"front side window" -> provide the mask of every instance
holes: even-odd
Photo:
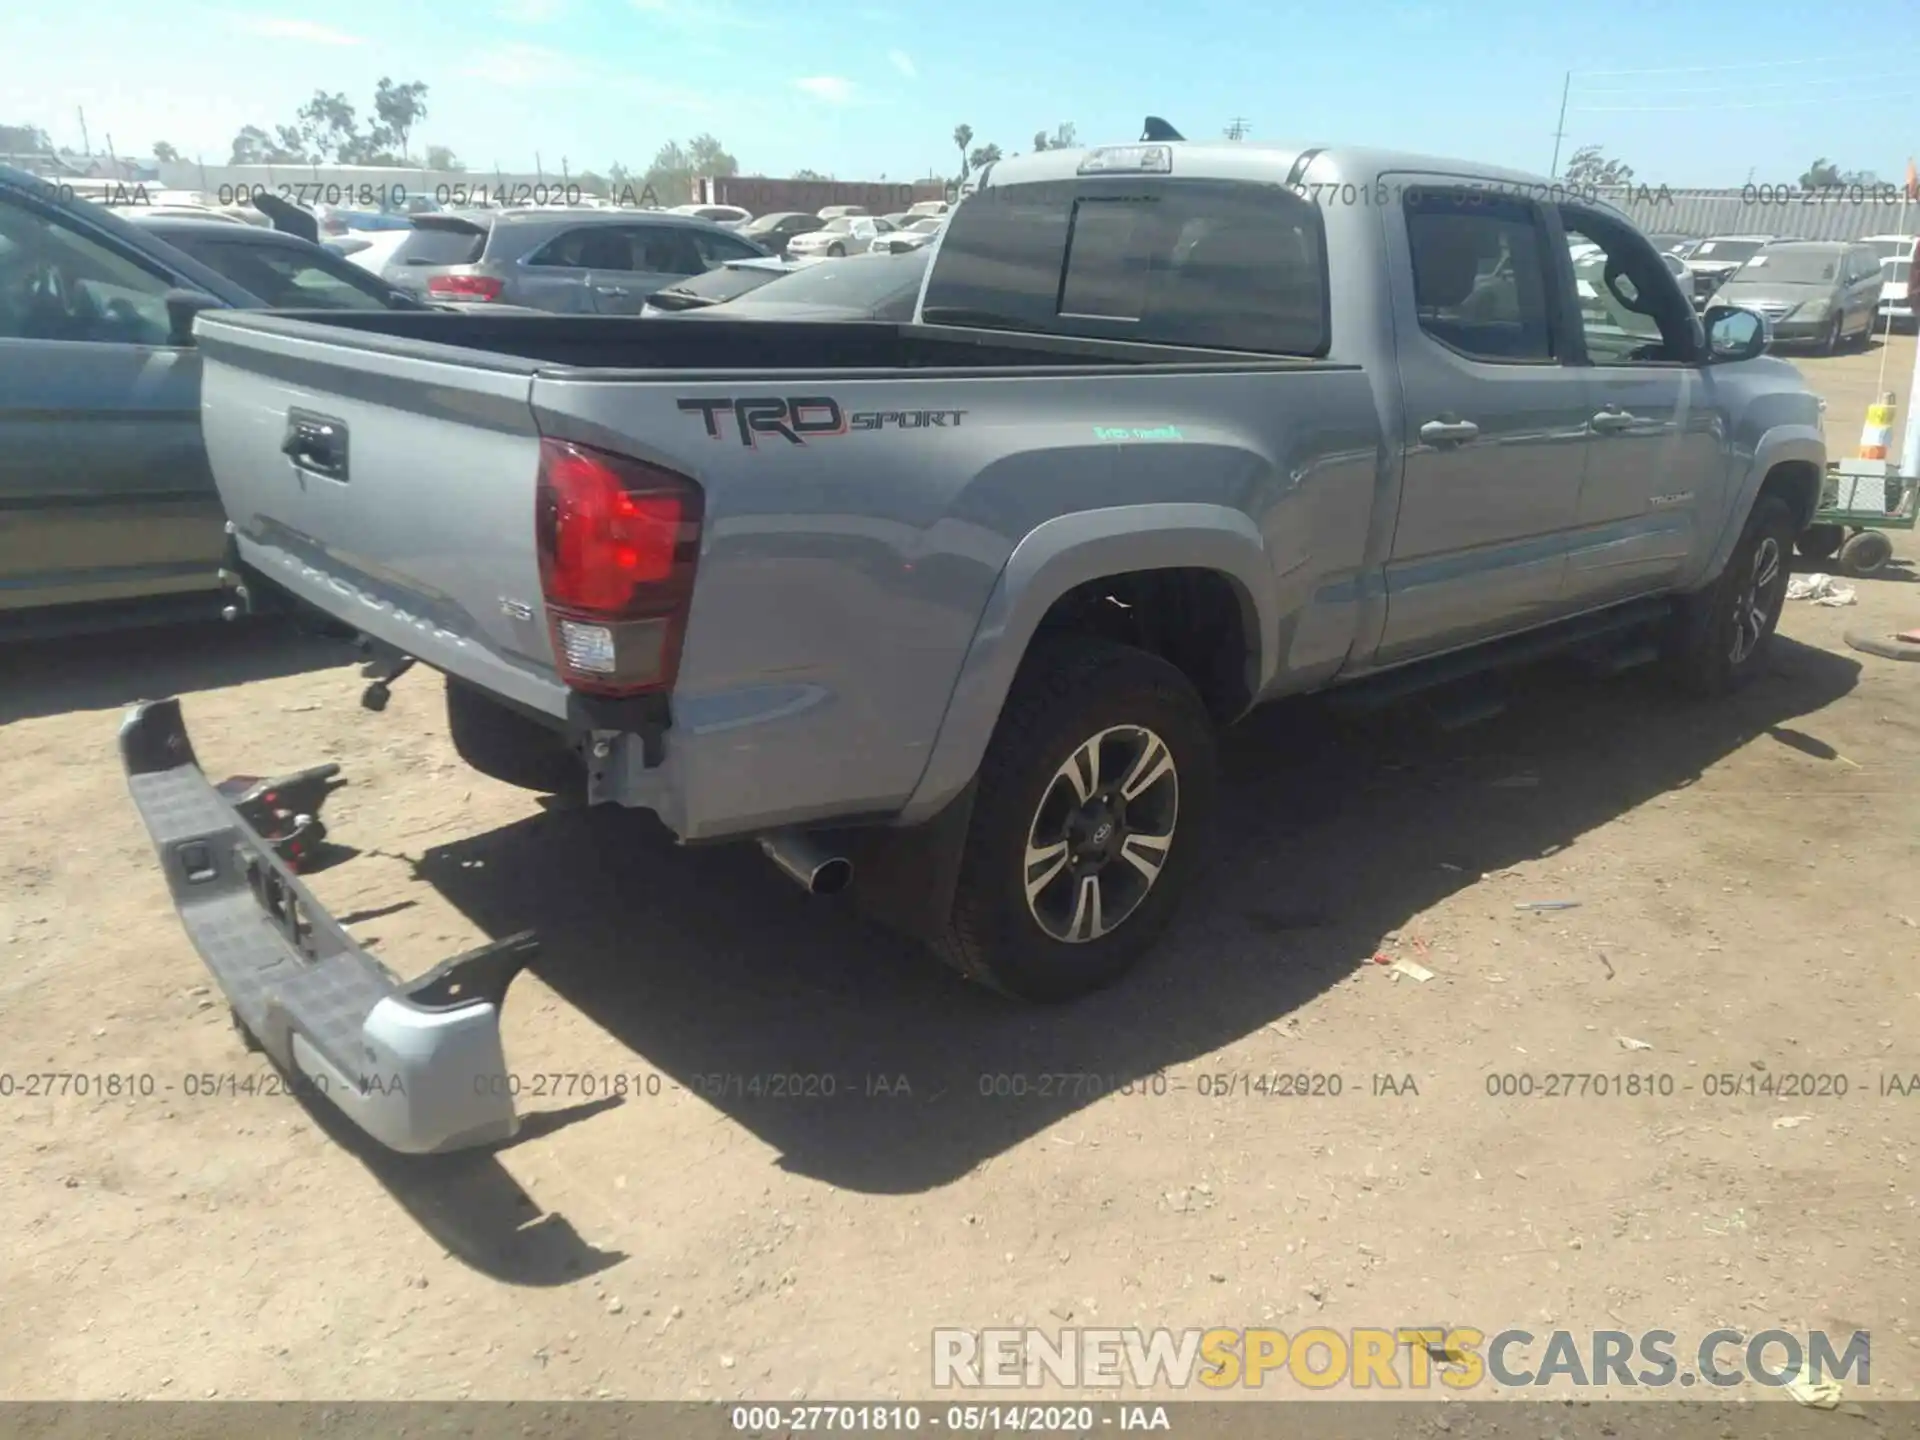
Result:
[[[1328,342],[1328,295],[1322,219],[1313,204],[1276,185],[1105,178],[992,187],[966,200],[949,218],[922,310],[929,321],[1282,355],[1324,355]]]
[[[115,343],[156,346],[168,343],[170,325],[164,301],[170,282],[127,259],[107,246],[60,221],[11,202],[0,202],[0,338]]]
[[[1685,361],[1691,354],[1691,304],[1678,287],[1658,252],[1629,226],[1578,206],[1562,205],[1559,212],[1570,243],[1591,245],[1591,253],[1573,262],[1573,277],[1586,352],[1593,363],[1605,365]]]

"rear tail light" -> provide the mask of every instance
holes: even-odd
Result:
[[[427,289],[429,294],[457,300],[476,301],[497,301],[503,289],[503,282],[497,278],[479,275],[437,275],[428,280]]]
[[[563,679],[575,689],[601,694],[629,695],[670,689],[676,673],[700,541],[704,493],[687,477],[628,458],[552,439],[542,440],[536,518],[539,565],[556,660]]]

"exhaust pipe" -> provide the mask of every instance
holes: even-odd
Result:
[[[759,845],[765,855],[784,873],[810,894],[828,895],[842,892],[852,880],[852,865],[850,860],[823,847],[803,831],[783,830],[759,836]]]

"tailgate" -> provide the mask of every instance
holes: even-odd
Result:
[[[196,332],[203,359],[202,425],[211,467],[243,560],[305,601],[427,663],[552,715],[565,716],[565,692],[554,673],[535,549],[535,510],[540,438],[528,397],[536,362],[334,328],[305,320],[229,313],[199,317]]]

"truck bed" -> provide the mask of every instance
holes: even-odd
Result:
[[[200,331],[202,347],[218,354],[229,326],[310,339],[325,338],[315,327],[352,332],[337,339],[372,353],[423,356],[425,347],[457,352],[458,363],[521,374],[552,367],[645,373],[669,370],[683,377],[718,371],[870,372],[936,369],[1042,369],[1052,372],[1130,367],[1197,369],[1297,369],[1326,363],[1224,351],[898,323],[703,319],[696,327],[672,319],[428,311],[283,311],[270,315],[220,313]]]
[[[1280,607],[1313,613],[1316,593],[1335,596],[1292,640],[1294,664],[1338,665],[1349,644],[1351,592],[1385,453],[1368,373],[1351,364],[888,323],[713,322],[384,312],[311,318],[223,313],[199,316],[205,441],[243,563],[308,603],[526,713],[577,730],[580,697],[560,678],[536,544],[536,488],[544,447],[573,444],[673,473],[699,487],[704,511],[680,658],[661,742],[615,751],[593,774],[594,794],[653,810],[683,839],[719,838],[819,817],[933,805],[957,783],[936,741],[953,706],[978,702],[963,670],[1016,546],[1046,526],[1032,556],[1073,535],[1120,566],[1151,537],[1154,563],[1218,568],[1232,547],[1263,635],[1263,675],[1275,666]],[[324,430],[339,462],[313,466],[289,457],[301,425]]]

